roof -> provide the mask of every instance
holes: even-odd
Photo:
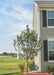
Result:
[[[54,5],[54,1],[35,1],[38,6],[41,7],[48,7],[46,6],[50,7],[53,7]]]

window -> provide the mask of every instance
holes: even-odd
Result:
[[[54,40],[49,40],[48,43],[48,57],[49,61],[54,61]]]
[[[47,13],[48,25],[50,27],[54,26],[54,11],[48,11]]]

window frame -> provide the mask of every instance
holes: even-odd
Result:
[[[53,64],[54,60],[49,60],[49,54],[50,50],[48,48],[48,62],[52,62]],[[48,43],[49,45],[49,41],[54,41],[54,39],[48,39]],[[52,50],[51,49],[51,51],[52,51]]]
[[[48,11],[54,11],[54,10],[49,10],[45,11],[47,12],[46,16],[47,14],[47,28],[54,28],[54,26],[48,26]],[[52,17],[51,19],[53,19]]]

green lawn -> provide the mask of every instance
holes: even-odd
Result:
[[[19,63],[23,63],[26,62],[25,59],[20,59],[18,60],[17,58],[13,57],[7,57],[9,58],[5,57],[7,58],[0,58],[0,69],[2,66],[2,70],[0,70],[0,75],[23,75],[21,74],[20,73],[20,68],[18,66]],[[15,70],[3,70],[6,69],[10,69],[8,68],[17,69]]]

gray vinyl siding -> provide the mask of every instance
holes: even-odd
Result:
[[[51,28],[43,27],[43,15],[41,10],[40,13],[40,37],[43,44],[43,40],[54,39],[54,28]],[[54,65],[54,62],[51,62],[51,63],[47,61],[44,61],[44,50],[42,48],[41,53],[41,70],[44,71],[45,66],[48,65]]]

